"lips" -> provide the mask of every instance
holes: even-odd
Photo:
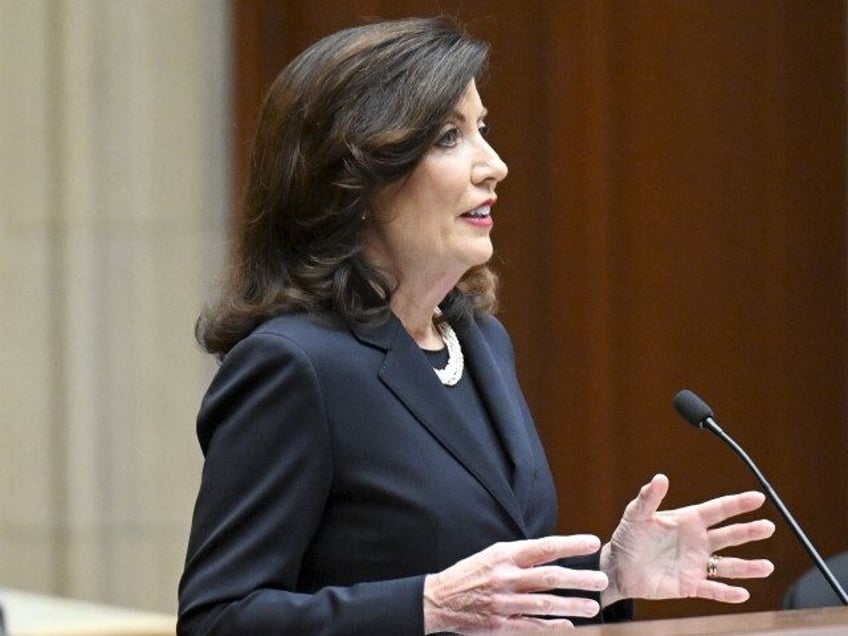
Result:
[[[491,213],[491,209],[490,205],[482,205],[461,215],[462,216],[468,218],[484,218],[489,217]]]
[[[461,217],[476,219],[481,219],[489,217],[491,213],[491,209],[494,204],[496,199],[492,198],[482,202],[480,205],[462,214]]]

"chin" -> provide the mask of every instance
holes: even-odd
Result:
[[[484,265],[489,262],[494,252],[494,249],[490,240],[486,239],[471,247],[466,254],[469,267],[475,267],[478,265]]]
[[[486,240],[485,242],[481,241],[465,246],[461,253],[456,253],[456,263],[462,267],[465,271],[474,267],[486,264],[491,258],[493,254],[493,247],[491,241]]]
[[[465,253],[461,261],[464,267],[469,268],[485,264],[492,258],[492,250],[476,250],[474,251]]]
[[[493,247],[490,241],[485,247],[481,247],[481,249],[475,250],[475,256],[477,256],[474,260],[472,266],[482,265],[488,262],[492,258],[493,254]]]

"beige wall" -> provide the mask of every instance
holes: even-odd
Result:
[[[200,465],[193,425],[197,405],[215,365],[192,342],[193,320],[213,286],[224,248],[222,236],[230,195],[228,3],[224,0],[0,0],[0,293],[0,584],[172,612]]]

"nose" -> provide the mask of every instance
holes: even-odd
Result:
[[[505,179],[508,173],[508,168],[506,164],[486,139],[481,137],[479,140],[479,148],[476,160],[472,170],[472,179],[475,184],[481,184],[487,181],[490,181],[496,184]]]

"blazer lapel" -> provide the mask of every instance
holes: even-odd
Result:
[[[475,378],[494,425],[504,444],[507,454],[513,464],[512,489],[519,501],[524,501],[527,488],[531,488],[535,478],[536,461],[528,437],[527,424],[517,401],[520,389],[513,380],[505,377],[503,363],[496,358],[491,348],[477,325],[469,321],[458,330],[467,361]]]
[[[505,510],[525,537],[526,531],[523,514],[510,486],[505,479],[494,454],[479,446],[468,432],[466,426],[461,417],[441,395],[444,388],[425,360],[420,350],[396,317],[391,316],[387,323],[374,327],[356,327],[353,332],[362,341],[379,347],[386,351],[385,359],[379,371],[379,378],[448,452],[467,469]],[[484,401],[488,403],[488,393],[484,393]],[[482,377],[478,383],[483,391]]]

